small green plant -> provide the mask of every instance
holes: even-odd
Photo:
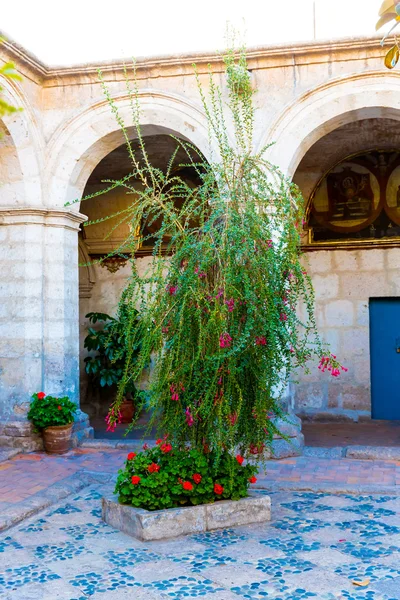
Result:
[[[102,387],[117,385],[119,384],[123,376],[127,353],[125,328],[123,316],[120,311],[117,319],[105,313],[95,312],[90,312],[86,316],[92,326],[98,323],[104,324],[99,330],[91,326],[88,329],[88,334],[84,341],[84,346],[86,350],[95,354],[84,358],[86,373],[96,382]],[[124,391],[136,395],[136,389],[132,379]],[[140,347],[140,343],[134,351],[138,354]],[[138,322],[138,314],[136,310],[136,322]]]
[[[143,452],[128,454],[125,467],[119,471],[115,492],[118,496],[121,503],[150,510],[156,510],[187,505],[196,505],[214,502],[220,500],[238,500],[247,496],[250,483],[255,483],[257,467],[248,463],[244,465],[244,458],[240,455],[235,456],[225,451],[217,458],[216,452],[209,452],[207,448],[201,450],[190,448],[177,449],[165,438],[158,440],[155,448],[149,448],[145,443]]]
[[[74,417],[77,407],[67,396],[59,398],[47,395],[42,392],[32,394],[32,400],[28,414],[28,418],[33,424],[36,430],[41,430],[51,426],[58,426],[70,424],[74,421]]]

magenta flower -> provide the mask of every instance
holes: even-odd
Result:
[[[221,287],[218,291],[217,296],[216,294],[216,299],[217,299],[223,296],[224,292],[224,291]]]
[[[189,427],[193,426],[194,422],[194,420],[189,407],[187,407],[185,411],[185,414],[186,422]]]
[[[219,342],[220,348],[225,348],[225,347],[229,348],[230,347],[233,340],[231,336],[227,333],[224,333],[220,335]]]
[[[228,310],[229,312],[233,312],[235,304],[235,300],[233,298],[229,298],[231,299],[225,301],[226,306],[227,304]]]
[[[255,344],[258,345],[266,346],[267,345],[267,341],[265,337],[263,336],[257,336],[255,339]]]
[[[177,291],[177,286],[169,285],[168,287],[167,285],[167,290],[170,295],[175,295]]]

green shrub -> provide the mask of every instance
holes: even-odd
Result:
[[[69,400],[67,396],[59,398],[46,395],[42,392],[33,394],[28,417],[33,424],[36,430],[40,430],[52,426],[57,426],[66,425],[74,421],[74,414],[77,410],[77,406]]]
[[[145,444],[143,452],[128,454],[124,469],[119,471],[115,492],[119,497],[121,503],[152,510],[209,503],[220,500],[238,500],[248,495],[248,488],[251,482],[255,482],[256,466],[249,464],[243,465],[244,458],[239,455],[235,457],[225,451],[218,457],[215,452],[206,452],[194,448],[178,449],[172,446],[167,439],[159,440],[154,448],[148,448]]]

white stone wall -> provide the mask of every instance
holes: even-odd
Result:
[[[349,370],[338,378],[333,378],[326,372],[320,374],[316,364],[310,365],[311,374],[298,373],[299,385],[294,387],[294,402],[296,413],[304,416],[334,419],[348,418],[356,420],[360,417],[371,418],[370,353],[369,326],[369,298],[400,296],[400,248],[375,249],[314,251],[305,254],[304,261],[315,287],[317,324],[324,340],[330,344],[331,350]]]

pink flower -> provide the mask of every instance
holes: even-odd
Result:
[[[281,313],[280,316],[280,321],[284,322],[287,321],[287,317],[288,318],[286,314],[287,313]]]
[[[258,345],[266,346],[267,344],[266,338],[263,336],[257,336],[255,339],[255,344]]]
[[[185,414],[186,422],[189,427],[193,426],[194,422],[194,420],[189,407],[187,407],[185,411]]]
[[[223,296],[224,292],[224,291],[221,287],[218,291],[217,296],[216,294],[216,299],[217,299]]]
[[[273,247],[273,243],[272,240],[266,240],[266,241],[268,248],[272,248]]]
[[[177,286],[169,285],[168,287],[167,285],[167,290],[170,295],[175,295],[177,291]]]
[[[171,396],[171,400],[174,401],[179,401],[179,394],[178,394],[174,385],[171,385],[170,388]]]
[[[230,347],[233,340],[231,336],[227,333],[226,332],[222,334],[221,333],[219,340],[220,349],[221,348],[225,348],[225,347],[229,348]]]
[[[225,301],[226,306],[227,304],[228,310],[229,312],[233,312],[235,304],[235,300],[233,298],[229,298],[231,299]]]

